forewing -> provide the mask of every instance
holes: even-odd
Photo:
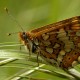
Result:
[[[56,63],[56,65],[60,67],[64,68],[68,69],[66,68],[72,67],[78,63],[80,63],[80,16],[76,16],[78,17],[75,17],[68,19],[52,24],[36,29],[31,31],[31,32],[34,36],[34,40],[36,44],[36,39],[38,43],[38,47],[40,48],[40,55],[44,58],[51,64],[52,64],[52,65]]]

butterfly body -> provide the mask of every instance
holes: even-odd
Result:
[[[68,69],[70,67],[74,67],[74,65],[77,65],[75,64],[80,63],[80,16],[78,16],[68,19],[55,23],[47,25],[37,29],[35,29],[29,32],[20,32],[19,34],[20,38],[24,45],[28,47],[29,51],[31,51],[33,53],[39,53],[42,58],[43,58],[52,65],[53,65],[53,64],[58,66],[59,67]]]

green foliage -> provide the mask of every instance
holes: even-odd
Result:
[[[36,55],[32,55],[31,58],[26,52],[18,51],[4,50],[0,50],[0,55],[1,53],[0,58],[0,74],[1,72],[0,77],[1,75],[0,79],[3,80],[20,80],[18,79],[23,80],[28,80],[26,79],[33,80],[50,80],[54,79],[59,80],[57,79],[64,80],[70,80],[68,79],[72,80],[76,80],[74,79],[76,78],[71,75],[60,69],[50,65],[45,62],[44,61],[43,59],[39,58],[39,67],[38,64],[37,60]],[[78,66],[74,69],[78,69],[76,70],[80,71],[80,67]]]

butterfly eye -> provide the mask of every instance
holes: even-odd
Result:
[[[72,58],[69,57],[68,59],[70,60]]]
[[[25,32],[23,32],[22,36],[24,40],[27,40],[27,36]]]

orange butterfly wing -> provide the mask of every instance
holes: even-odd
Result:
[[[51,65],[55,64],[60,67],[65,68],[73,67],[76,63],[80,63],[80,16],[76,16],[78,17],[75,17],[68,19],[52,24],[36,29],[31,31],[29,34],[33,39],[33,40],[35,43],[37,39],[38,45],[38,46],[40,49],[40,55],[45,59],[51,64],[53,64]]]

